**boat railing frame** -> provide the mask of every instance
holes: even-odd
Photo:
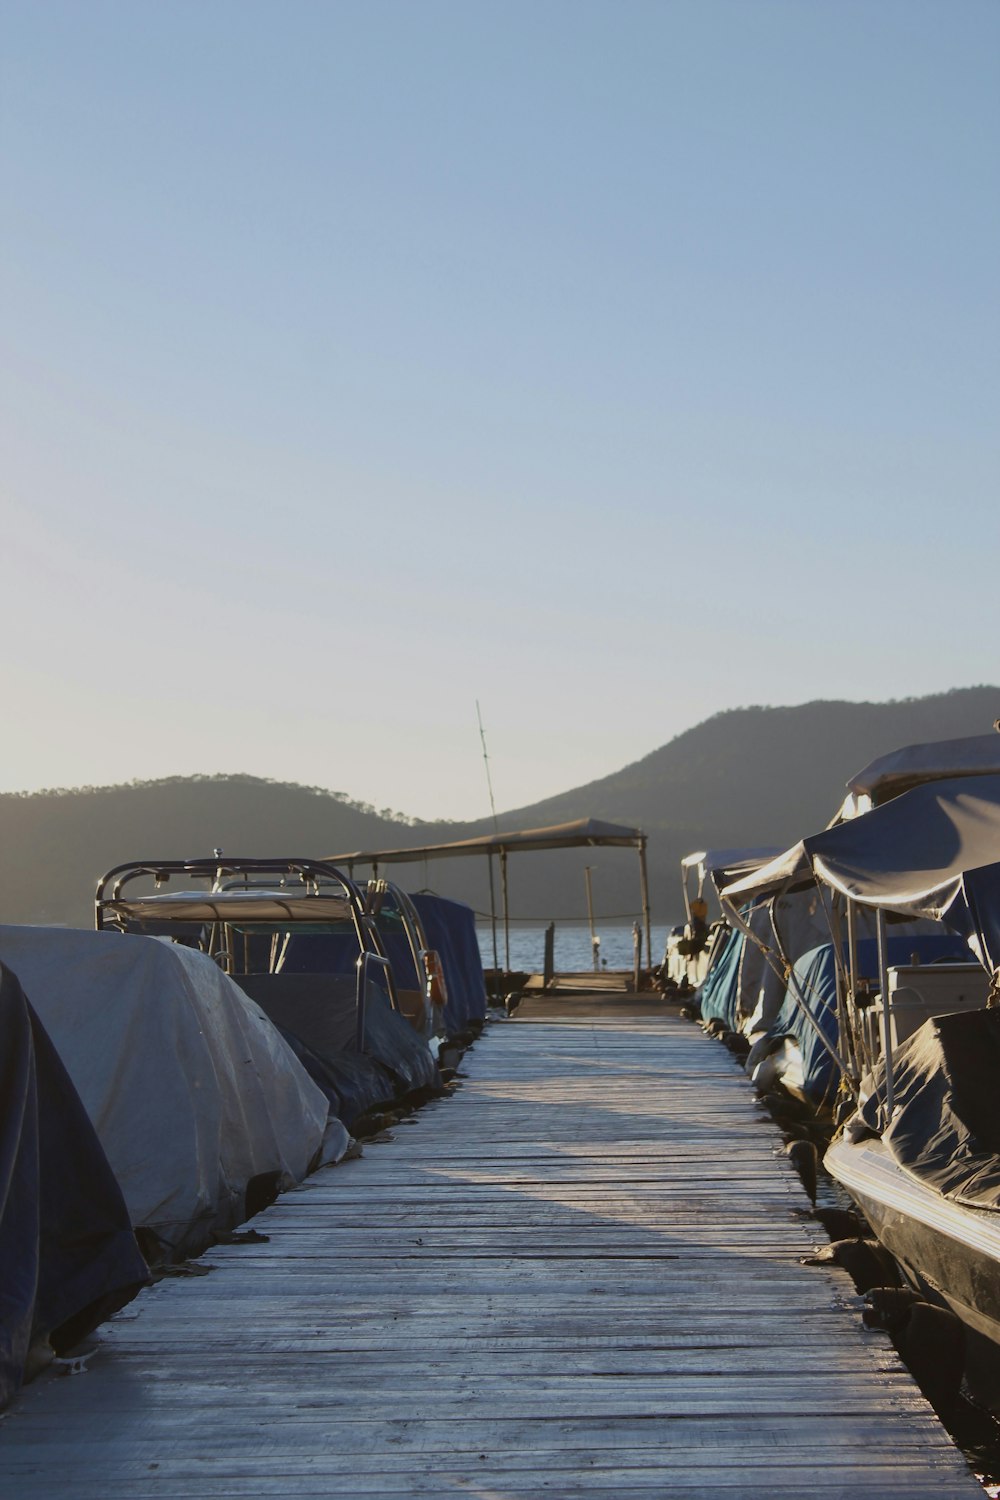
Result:
[[[356,964],[356,1033],[359,1049],[363,1051],[368,983],[371,967],[383,969],[390,1007],[399,1014],[400,1007],[395,975],[369,907],[368,898],[349,875],[329,860],[298,856],[245,857],[226,856],[218,852],[209,857],[181,860],[133,860],[114,867],[98,880],[95,896],[95,926],[98,931],[120,926],[105,922],[106,911],[122,899],[122,891],[133,881],[151,877],[158,887],[175,875],[210,881],[214,891],[262,888],[268,883],[259,878],[268,875],[301,881],[303,887],[318,890],[322,884],[340,886],[347,900],[359,948]],[[221,951],[226,960],[221,967],[231,973],[232,946],[227,938]],[[213,923],[205,926],[231,929],[235,923]],[[209,955],[215,957],[211,934],[208,941]],[[289,920],[289,928],[295,928],[295,920]]]
[[[366,949],[359,954],[357,963],[356,1016],[356,1043],[359,1051],[364,1052],[365,1028],[367,1005],[367,990],[369,971],[373,966],[384,968],[386,975],[386,980],[393,1008],[398,1011],[398,1002],[395,997],[395,988],[391,962],[387,957]]]

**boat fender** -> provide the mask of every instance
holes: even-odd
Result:
[[[813,1206],[817,1203],[818,1154],[815,1144],[808,1140],[800,1139],[790,1142],[785,1148],[786,1153],[799,1176]]]
[[[845,1270],[850,1277],[858,1294],[864,1294],[874,1288],[898,1287],[901,1281],[893,1258],[876,1240],[847,1239],[833,1242],[805,1259],[804,1264],[817,1265],[834,1264]]]
[[[864,1325],[869,1328],[878,1328],[890,1333],[896,1333],[909,1318],[911,1309],[915,1302],[925,1300],[908,1287],[880,1286],[869,1289],[865,1295],[866,1307],[863,1316]]]
[[[722,1038],[724,1044],[733,1055],[743,1063],[750,1049],[750,1045],[746,1037],[738,1031],[727,1031]]]
[[[815,1208],[813,1217],[820,1222],[831,1240],[852,1239],[862,1239],[868,1232],[868,1227],[856,1212],[850,1209],[832,1208]]]
[[[748,1073],[752,1076],[754,1069],[767,1058],[780,1048],[782,1044],[786,1039],[786,1033],[774,1037],[769,1034],[757,1035],[751,1046],[746,1059],[745,1066]]]

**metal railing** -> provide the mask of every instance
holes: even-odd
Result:
[[[392,1008],[398,1010],[394,989],[391,965],[388,959],[367,949],[359,954],[357,962],[358,976],[356,998],[356,1039],[359,1052],[364,1050],[367,987],[370,968],[374,965],[385,969],[387,987]]]

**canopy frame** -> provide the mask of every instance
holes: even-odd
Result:
[[[376,876],[380,865],[392,863],[417,863],[434,859],[486,855],[490,863],[491,907],[493,893],[492,858],[499,855],[506,968],[510,969],[510,912],[507,861],[510,853],[533,852],[578,847],[633,847],[638,852],[642,916],[648,963],[652,963],[651,918],[646,851],[648,836],[642,830],[590,819],[542,828],[503,832],[447,843],[377,851],[358,851],[330,856],[329,862],[346,866],[351,876],[356,863],[368,864]],[[496,908],[491,910],[495,958],[496,954]]]

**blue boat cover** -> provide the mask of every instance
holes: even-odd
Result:
[[[449,1000],[443,1012],[448,1035],[455,1035],[484,1020],[487,1007],[485,982],[473,911],[468,905],[422,891],[410,897],[421,919],[428,945],[440,955]]]
[[[718,1019],[731,1031],[736,1031],[739,1023],[737,1012],[740,960],[746,940],[742,932],[732,928],[723,948],[698,993],[698,1001],[702,1020]]]
[[[49,1038],[27,1000],[15,975],[0,963],[0,1407],[10,1401],[22,1383],[30,1345],[47,1337],[55,1352],[65,1352],[113,1312],[126,1304],[148,1280],[148,1273],[130,1225],[124,1199],[79,1096]]]
[[[838,1044],[837,986],[833,944],[826,943],[809,950],[796,961],[783,1004],[769,1033],[772,1038],[792,1037],[797,1041],[801,1055],[804,1093],[818,1109],[832,1103],[839,1082],[839,1074],[833,1058],[821,1040],[816,1025],[835,1048]],[[887,941],[887,960],[889,964],[908,964],[915,953],[924,965],[950,959],[969,960],[968,948],[961,938],[950,934],[911,934],[889,935]],[[857,945],[859,973],[871,976],[878,974],[877,943],[875,939],[860,939]]]
[[[366,1007],[364,1055],[352,1049],[320,1058],[321,1068],[300,1041],[293,1044],[296,1054],[332,1103],[338,1101],[337,1115],[348,1127],[366,1110],[389,1101],[399,1092],[440,1087],[440,1075],[429,1046],[404,1017],[393,1011],[379,981],[370,977]],[[344,974],[355,972],[359,953],[357,939],[353,933],[291,933],[281,963],[281,973]],[[396,973],[395,958],[389,956]],[[293,1042],[286,1031],[285,1040]]]
[[[375,1107],[386,1106],[394,1099],[397,1089],[396,1081],[386,1068],[374,1059],[356,1050],[343,1050],[332,1056],[321,1055],[284,1027],[278,1027],[280,1033],[309,1075],[326,1096],[332,1114],[350,1128],[361,1115]]]
[[[914,918],[930,918],[963,935],[984,966],[993,972],[1000,963],[1000,775],[986,774],[931,781],[907,791],[871,811],[804,839],[773,861],[723,889],[723,900],[741,906],[749,899],[780,891],[799,889],[819,881],[859,903]]]

